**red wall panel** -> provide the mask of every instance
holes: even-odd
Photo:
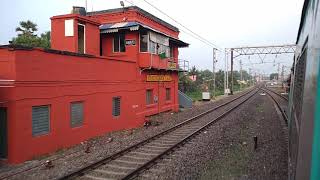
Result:
[[[141,72],[136,63],[123,60],[114,60],[106,58],[93,58],[70,56],[48,53],[36,49],[31,51],[17,50],[7,55],[12,63],[14,64],[16,75],[14,87],[11,88],[5,93],[10,95],[7,103],[1,105],[8,107],[9,137],[9,154],[8,161],[11,163],[18,163],[56,150],[74,145],[93,137],[101,135],[107,132],[123,129],[133,128],[143,124],[146,116],[169,110],[178,111],[177,98],[173,95],[177,93],[177,74],[173,72],[169,73],[148,70]],[[32,106],[39,106],[42,105],[50,105],[50,134],[32,137]],[[75,128],[71,128],[70,123],[70,103],[76,101],[80,101],[84,102],[84,122],[83,126]],[[149,74],[166,74],[172,76],[173,81],[169,82],[146,82],[146,76]],[[112,115],[112,97],[121,96],[121,113],[120,117],[114,118]],[[155,95],[159,96],[159,102],[149,106],[146,105],[146,89],[152,88]],[[165,87],[171,87],[173,96],[172,101],[168,102],[165,101]],[[24,149],[23,153],[20,149]]]

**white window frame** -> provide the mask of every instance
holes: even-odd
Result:
[[[74,35],[74,19],[66,19],[64,23],[65,23],[65,37],[73,37]]]
[[[119,39],[118,44],[119,42],[119,51],[114,51],[114,37],[113,35],[112,45],[112,49],[113,53],[126,53],[126,48],[125,46],[125,51],[123,52],[121,52],[120,48],[121,50],[120,45],[120,33],[118,32]],[[125,39],[126,33],[122,33],[124,34],[124,39],[126,42],[126,37]],[[123,45],[126,46],[126,44]]]

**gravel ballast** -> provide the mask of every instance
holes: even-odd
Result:
[[[138,178],[142,179],[215,179],[287,179],[287,145],[286,130],[283,126],[283,122],[278,113],[270,97],[257,94],[254,97],[214,125],[194,138],[188,143],[168,156],[158,164],[147,171]],[[258,147],[255,151],[253,137],[258,136]]]

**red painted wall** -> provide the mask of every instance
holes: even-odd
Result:
[[[16,75],[14,87],[5,92],[9,102],[1,105],[8,107],[9,147],[9,152],[8,163],[18,163],[36,157],[36,156],[74,145],[88,139],[111,131],[136,127],[144,123],[145,116],[169,110],[178,111],[178,101],[176,96],[178,79],[176,73],[170,73],[173,79],[173,82],[146,82],[146,74],[165,74],[158,71],[149,72],[145,71],[140,74],[140,70],[135,63],[128,60],[124,60],[105,58],[91,58],[70,56],[48,53],[36,49],[31,51],[19,50],[9,52],[6,56],[15,67],[15,71]],[[41,105],[50,105],[50,134],[32,137],[32,106],[38,106]],[[84,125],[80,127],[74,128],[70,128],[70,103],[76,101],[84,101]],[[112,97],[121,96],[121,115],[117,118],[112,118]],[[152,105],[146,105],[146,89],[154,88],[154,95],[159,95],[159,102]],[[171,88],[172,97],[172,101],[165,101],[165,90],[166,86]]]
[[[173,37],[178,37],[178,33],[142,15],[138,12],[131,10],[124,13],[117,13],[97,15],[90,17],[73,14],[52,17],[51,47],[58,50],[76,52],[78,51],[77,32],[77,22],[85,23],[86,47],[86,54],[90,54],[94,57],[85,57],[65,55],[45,52],[41,49],[25,50],[10,50],[6,48],[0,48],[0,79],[13,79],[13,87],[0,87],[0,106],[8,108],[8,163],[19,163],[43,154],[49,153],[59,149],[72,146],[93,137],[112,131],[136,127],[143,124],[147,116],[170,110],[178,111],[178,72],[165,70],[169,59],[160,59],[158,55],[153,55],[139,52],[139,31],[127,31],[125,39],[136,40],[136,45],[126,46],[126,53],[113,53],[113,38],[112,34],[103,35],[102,42],[102,56],[100,56],[100,37],[99,24],[121,22],[124,18],[128,21],[138,21]],[[50,132],[45,135],[32,137],[32,107],[41,105],[50,105]],[[80,101],[84,102],[84,123],[82,127],[70,128],[70,103]],[[121,115],[115,119],[112,115],[112,97],[121,96]],[[151,75],[168,75],[172,77],[172,82],[146,82],[146,76]],[[74,19],[74,37],[65,37],[65,19]],[[146,89],[153,89],[153,95],[159,97],[159,102],[146,105]],[[166,88],[171,88],[171,99],[166,101]],[[174,47],[174,62],[178,57],[178,48]]]
[[[99,23],[95,21],[93,21],[89,18],[83,16],[75,15],[71,14],[71,15],[58,16],[54,17],[51,18],[51,48],[54,49],[65,51],[76,52],[78,52],[78,23],[84,24],[85,26],[85,54],[87,54],[99,56],[100,52],[100,36]],[[65,20],[70,20],[68,19],[73,19],[74,21],[74,35],[72,36],[65,36]]]
[[[92,55],[99,56],[100,54],[100,33],[99,26],[97,25],[92,24],[87,22],[86,24],[85,22],[85,44],[86,54],[90,54]]]
[[[65,51],[76,52],[78,51],[77,42],[77,29],[76,25],[77,21],[75,23],[74,21],[74,26],[75,32],[74,36],[66,37],[65,34],[65,20],[67,19],[63,19],[59,18],[61,19],[52,19],[51,22],[51,48],[54,49]]]

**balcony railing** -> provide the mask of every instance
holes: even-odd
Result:
[[[161,69],[166,70],[185,71],[189,71],[189,62],[185,60],[172,58],[173,57],[166,58],[162,58],[158,56],[160,55],[150,54],[140,54],[139,59],[139,64],[140,68],[146,68]]]

